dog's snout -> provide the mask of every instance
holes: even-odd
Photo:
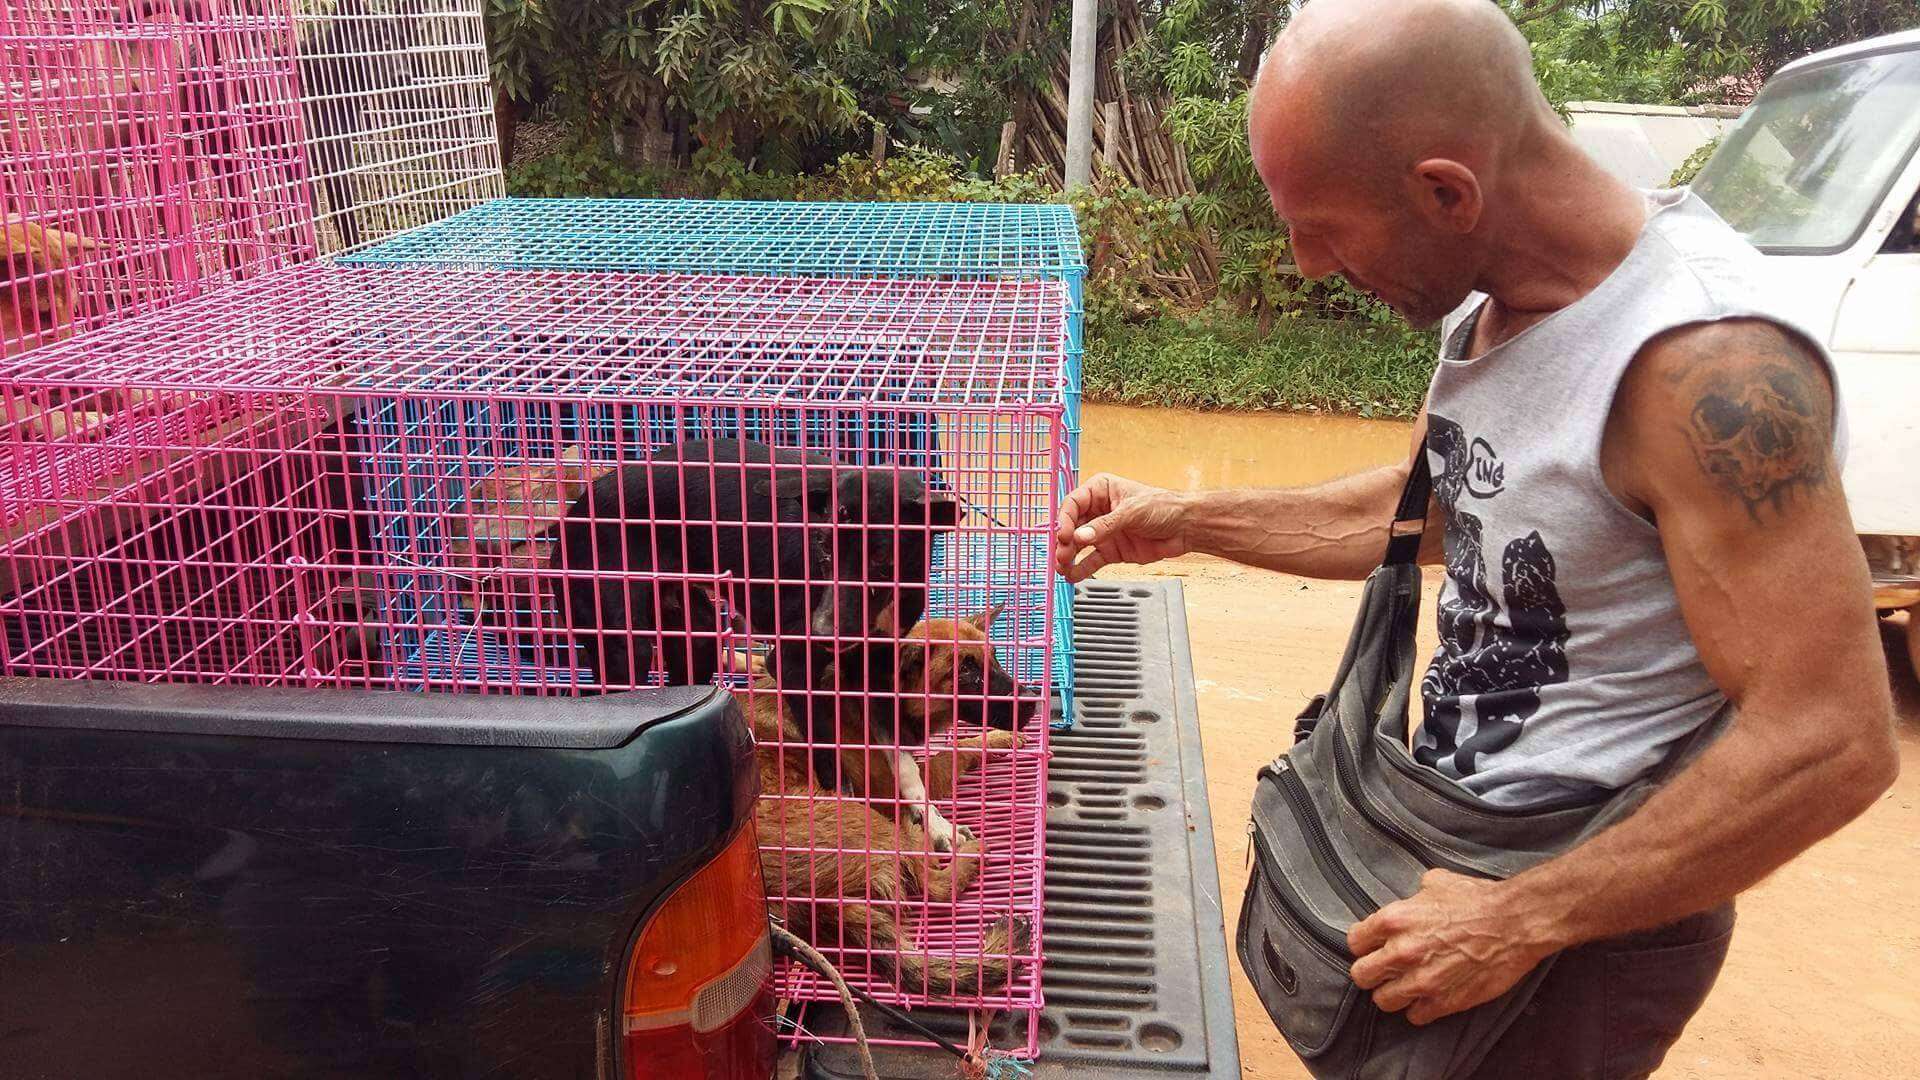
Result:
[[[1017,723],[1018,715],[1017,703],[1010,698],[996,698],[990,703],[987,720],[989,726],[1003,730],[1012,730]]]
[[[824,591],[812,613],[810,627],[814,637],[834,639],[839,648],[850,648],[861,644],[863,639],[872,635],[868,625],[869,609],[866,590],[856,587],[837,585]]]

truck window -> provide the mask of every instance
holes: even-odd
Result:
[[[1895,224],[1882,251],[1891,254],[1920,253],[1920,191],[1916,191],[1899,220]]]
[[[1756,246],[1771,253],[1830,253],[1854,243],[1871,215],[1891,193],[1890,188],[1920,140],[1920,50],[1904,50],[1826,64],[1778,78],[1764,89],[1696,178],[1692,189]]]

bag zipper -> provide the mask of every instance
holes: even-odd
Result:
[[[1282,914],[1326,959],[1340,967],[1349,967],[1355,961],[1345,936],[1305,911],[1305,906],[1290,890],[1280,875],[1264,872],[1259,878],[1277,901]],[[1256,831],[1254,839],[1263,867],[1273,865],[1274,861],[1264,835]]]
[[[1274,770],[1279,785],[1291,806],[1296,820],[1306,835],[1315,862],[1351,910],[1361,918],[1371,915],[1381,907],[1365,890],[1338,856],[1323,822],[1313,808],[1310,794],[1291,763],[1282,759]]]
[[[1453,859],[1435,851],[1377,808],[1361,786],[1344,737],[1335,737],[1334,742],[1335,774],[1341,788],[1348,799],[1374,827],[1392,838],[1427,869],[1440,868],[1471,877],[1486,878],[1486,872]]]

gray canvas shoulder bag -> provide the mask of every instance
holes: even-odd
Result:
[[[1364,586],[1359,613],[1331,689],[1313,702],[1297,721],[1294,746],[1259,772],[1250,825],[1253,866],[1236,935],[1239,960],[1270,1016],[1315,1077],[1349,1080],[1444,1080],[1469,1075],[1524,1007],[1555,960],[1550,957],[1503,997],[1419,1028],[1397,1013],[1384,1013],[1349,978],[1348,930],[1383,905],[1413,895],[1428,868],[1441,868],[1484,878],[1504,879],[1558,854],[1630,813],[1727,725],[1731,709],[1724,709],[1646,779],[1597,799],[1519,810],[1491,805],[1412,759],[1407,749],[1409,705],[1418,685],[1415,636],[1422,586],[1417,560],[1429,499],[1429,464],[1422,452],[1402,494],[1385,559]]]

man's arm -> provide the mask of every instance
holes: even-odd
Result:
[[[1833,394],[1820,364],[1799,341],[1766,323],[1739,322],[1686,328],[1655,340],[1636,359],[1617,396],[1601,456],[1608,483],[1625,504],[1657,523],[1684,616],[1709,672],[1736,707],[1734,726],[1633,815],[1574,850],[1503,883],[1434,872],[1414,898],[1389,906],[1353,929],[1354,976],[1385,1007],[1422,1023],[1496,997],[1551,952],[1572,945],[1662,924],[1726,901],[1866,810],[1892,782],[1898,769],[1888,677],[1872,612],[1868,575],[1832,459]]]
[[[1060,512],[1055,545],[1056,566],[1071,581],[1081,581],[1111,563],[1144,564],[1188,553],[1212,554],[1256,567],[1323,579],[1361,580],[1377,567],[1387,545],[1389,524],[1426,430],[1424,412],[1416,423],[1411,448],[1405,461],[1310,487],[1294,489],[1243,489],[1176,493],[1105,475],[1093,477],[1068,497]],[[1442,543],[1437,511],[1431,509],[1420,561],[1438,562]]]

